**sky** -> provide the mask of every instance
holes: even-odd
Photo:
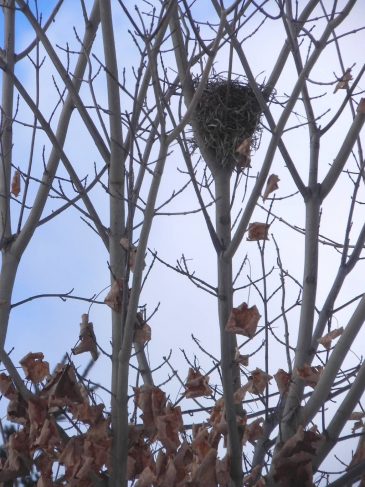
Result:
[[[73,295],[88,297],[96,295],[103,302],[109,283],[108,256],[100,240],[81,219],[77,211],[69,210],[38,228],[21,262],[13,297],[15,303],[28,297],[44,293],[65,293],[71,290]],[[184,380],[188,366],[182,355],[182,348],[193,361],[196,355],[203,371],[210,370],[211,359],[203,356],[191,339],[192,333],[213,356],[219,356],[219,333],[216,312],[216,302],[213,297],[193,287],[189,280],[157,263],[152,268],[141,297],[141,304],[147,303],[147,316],[158,306],[158,311],[149,322],[152,327],[152,340],[147,350],[152,369],[160,364],[162,356],[173,350],[171,362]],[[111,329],[109,311],[105,305],[94,304],[89,311],[89,304],[83,301],[44,298],[31,301],[13,309],[7,342],[8,349],[13,348],[12,356],[15,362],[30,351],[42,351],[53,367],[62,358],[64,351],[70,352],[77,340],[81,315],[88,311],[99,343],[104,350],[110,350]],[[191,270],[214,286],[216,279],[216,259],[201,213],[185,215],[155,217],[148,248],[174,267],[184,254]],[[270,229],[270,239],[266,245],[266,267],[277,267],[273,234],[280,247],[283,266],[300,280],[302,276],[302,262],[299,257],[303,248],[303,235],[291,227],[304,228],[304,207],[300,195],[275,201],[272,212],[283,220],[275,219]],[[269,75],[282,45],[283,30],[280,20],[266,23],[244,43],[245,52],[259,82],[264,82]],[[319,96],[315,106],[317,115],[330,110],[321,120],[324,127],[343,100],[344,92],[333,94],[333,81],[341,72],[333,44],[310,75],[312,95]],[[78,51],[79,45],[75,32],[82,37],[83,24],[79,2],[65,0],[59,14],[49,30],[49,36],[61,59],[66,60],[65,47]],[[64,149],[81,176],[92,178],[94,167],[101,168],[103,163],[83,125],[75,113]],[[348,175],[344,174],[338,187],[323,205],[321,235],[342,242],[352,190]],[[126,31],[131,27],[114,0],[115,30],[120,75],[126,72],[127,84],[133,87],[132,67],[138,56],[138,50]],[[187,182],[183,160],[176,150],[168,159],[157,205],[162,203]],[[308,139],[307,126],[285,132],[283,139],[306,183],[308,167]],[[335,156],[351,121],[351,114],[346,114],[323,139],[319,172],[324,176]],[[58,99],[55,85],[63,87],[46,56],[40,72],[40,106],[49,118]],[[245,237],[235,257],[235,270],[239,268],[246,255],[248,260],[238,281],[240,286],[245,286],[249,277],[254,280],[261,276],[260,254],[255,242],[247,242]],[[325,245],[320,247],[320,271],[318,306],[322,304],[337,269],[339,253]],[[363,62],[364,32],[341,39],[345,67],[354,66],[353,72],[355,77]],[[29,160],[30,128],[17,122],[14,126],[14,149],[13,164],[25,171]],[[295,193],[295,188],[278,151],[271,171],[280,177],[279,198]],[[197,209],[198,205],[193,190],[189,187],[168,206],[168,212],[184,212]],[[276,99],[284,102],[296,79],[294,64],[289,62],[276,88]],[[363,291],[363,260],[341,294],[338,304]],[[35,36],[22,14],[17,14],[16,51],[21,52]],[[251,189],[253,180],[260,169],[269,140],[269,134],[264,130],[260,147],[253,156],[247,187]],[[35,176],[39,177],[43,170],[43,150],[46,158],[50,149],[45,137],[39,132],[34,159]],[[30,93],[35,93],[34,70],[26,58],[17,67],[17,73]],[[104,223],[108,226],[108,201],[104,190],[99,184],[91,194]],[[245,288],[235,293],[234,306],[245,302],[263,309],[258,293],[253,289]],[[109,384],[109,360],[102,356],[96,363],[92,374],[93,380]],[[361,28],[363,6],[357,2],[350,20],[344,23],[339,32]],[[105,74],[101,72],[94,81],[99,105],[106,107]],[[215,22],[215,15],[206,7],[208,2],[198,0],[194,8],[197,16]],[[270,367],[272,373],[285,365],[272,337],[273,352]],[[32,115],[20,100],[17,120],[32,124]],[[353,239],[363,224],[362,205],[358,205],[353,224]],[[227,51],[222,51],[215,64],[216,72],[227,70]],[[233,212],[236,216],[242,207],[245,187],[241,182]],[[55,2],[45,0],[37,2],[45,20]],[[168,385],[172,401],[179,397],[181,386],[176,380]],[[287,288],[288,303],[297,299],[298,287],[290,281]],[[254,356],[246,372],[262,365],[262,351]],[[295,337],[298,315],[297,311],[289,314],[291,334]],[[175,69],[172,53],[166,52],[165,65],[169,74]],[[337,315],[338,326],[344,325],[353,307]],[[265,221],[266,213],[257,207],[251,221]],[[156,373],[158,381],[164,382],[171,372],[167,367]],[[53,199],[46,205],[45,216],[59,206],[59,200]],[[303,123],[303,117],[293,113],[288,127]],[[95,54],[103,59],[100,33],[95,44]],[[85,87],[80,92],[87,105],[92,103],[89,90]],[[262,339],[258,336],[255,342],[244,349],[247,354],[260,345]],[[72,357],[81,369],[87,362],[84,356]],[[321,21],[313,19],[313,36],[321,29]],[[238,59],[234,59],[233,72],[243,74]],[[275,274],[267,280],[272,289],[279,284]],[[279,299],[277,295],[270,316],[275,316],[279,308]],[[362,355],[361,343],[353,345],[353,354]],[[15,202],[12,211],[16,223],[19,207]],[[254,22],[247,27],[250,36],[258,25]],[[50,123],[56,128],[59,107]],[[147,270],[153,259],[149,252],[146,257]],[[278,117],[281,107],[273,107],[273,116]],[[35,193],[37,183],[30,186],[30,198]],[[129,100],[122,96],[122,104],[128,110]],[[364,203],[365,196],[362,188],[358,199]],[[3,36],[3,22],[0,18],[0,40]],[[70,195],[71,189],[67,183],[61,183]],[[282,329],[278,325],[278,333],[282,338]],[[71,56],[71,71],[75,59]],[[93,75],[98,70],[93,63]],[[348,168],[355,167],[351,159]],[[59,175],[66,176],[62,167]],[[46,55],[41,48],[40,58]],[[137,2],[142,10],[144,2]],[[360,82],[359,90],[365,88]]]

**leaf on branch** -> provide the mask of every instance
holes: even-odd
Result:
[[[331,341],[339,336],[343,333],[343,327],[342,327],[334,330],[333,330],[327,334],[318,339],[318,342],[322,345],[328,350],[331,348]]]
[[[118,313],[122,312],[121,311],[123,291],[123,281],[120,277],[119,279],[113,281],[111,288],[108,293],[104,300],[105,304],[106,304],[113,310]]]
[[[254,305],[250,309],[246,303],[242,303],[238,308],[233,308],[228,319],[225,329],[228,332],[234,333],[246,336],[252,338],[255,334],[258,323],[261,316],[258,311],[257,307]]]
[[[249,360],[249,355],[241,355],[238,347],[236,347],[235,356],[234,361],[246,367],[248,366]]]
[[[71,479],[76,477],[78,471],[81,467],[83,459],[82,457],[83,453],[83,446],[84,438],[80,436],[75,436],[70,438],[65,447],[61,453],[59,457],[59,463],[65,466],[66,474],[66,478]]]
[[[279,189],[278,183],[280,180],[278,176],[274,174],[271,174],[268,179],[267,182],[265,191],[262,197],[263,201],[264,201],[268,198],[269,194],[273,192],[278,189]]]
[[[48,408],[47,401],[43,399],[37,397],[33,397],[28,400],[28,413],[30,425],[29,436],[32,443],[38,436],[43,425],[47,417],[48,412]]]
[[[349,80],[350,82],[353,78],[351,74],[351,68],[348,68],[340,79],[339,79],[334,91],[335,94],[339,89],[348,89],[349,87]]]
[[[234,403],[236,404],[240,404],[243,402],[247,392],[250,390],[251,386],[250,382],[243,386],[242,386],[236,390],[233,397],[234,397]]]
[[[104,404],[93,405],[89,405],[86,401],[81,404],[77,403],[78,404],[70,404],[69,408],[75,420],[84,422],[90,425],[96,424],[102,416],[102,413],[104,409]]]
[[[8,399],[14,399],[16,396],[17,392],[14,385],[12,380],[8,375],[4,373],[0,373],[0,393]]]
[[[149,341],[151,340],[151,327],[144,320],[141,314],[142,313],[137,313],[137,318],[135,322],[135,329],[133,341],[143,346],[144,345]]]
[[[353,432],[351,433],[355,433],[356,430],[360,428],[363,428],[364,424],[362,420],[358,420],[360,421],[356,421],[353,426],[351,431]]]
[[[20,470],[24,467],[29,468],[32,463],[30,456],[30,449],[29,445],[27,432],[23,429],[11,434],[8,439],[7,448],[8,457],[5,463],[4,470],[11,470],[16,471]]]
[[[11,194],[12,194],[17,198],[20,193],[21,189],[21,177],[19,169],[18,171],[17,169],[14,173],[12,180],[11,187]]]
[[[264,433],[264,432],[262,425],[263,421],[264,423],[264,418],[258,418],[253,422],[249,424],[245,427],[243,436],[242,441],[245,446],[248,440],[251,444],[255,444],[256,440],[257,440],[263,437]]]
[[[42,450],[51,454],[58,450],[61,445],[61,440],[60,436],[58,432],[57,425],[55,419],[52,417],[46,419],[43,425],[39,435],[34,444],[37,447],[41,448]]]
[[[207,453],[204,458],[200,464],[193,467],[192,480],[192,485],[211,487],[218,485],[217,484],[215,466],[216,465],[217,451],[215,448],[211,448]]]
[[[9,421],[24,425],[27,423],[28,419],[27,403],[18,392],[15,397],[12,399],[10,401],[7,408],[7,418]]]
[[[88,322],[88,314],[83,314],[81,319],[79,336],[80,342],[77,346],[72,349],[74,355],[80,354],[86,352],[90,352],[93,360],[96,361],[99,354],[98,354],[96,338],[93,327],[93,324],[90,322]]]
[[[357,107],[357,113],[361,113],[364,114],[365,112],[365,98],[361,98],[361,99]]]
[[[167,404],[165,414],[158,416],[155,421],[157,429],[157,438],[162,444],[166,449],[167,453],[175,452],[179,446],[181,442],[179,436],[179,432],[183,431],[183,421],[180,406],[174,407],[170,404]]]
[[[251,376],[249,377],[248,388],[247,390],[252,394],[259,395],[263,394],[267,386],[272,378],[272,376],[266,373],[257,367],[252,373],[251,371]]]
[[[135,268],[136,261],[136,257],[138,248],[132,244],[130,244],[128,239],[124,237],[120,240],[120,243],[124,250],[129,251],[129,266],[131,271],[134,272]],[[145,261],[143,264],[143,268],[146,266]]]
[[[199,371],[195,371],[193,368],[189,368],[188,376],[185,385],[185,398],[194,398],[204,396],[211,396],[211,390],[208,384],[209,382],[209,376],[203,376]]]
[[[147,444],[141,436],[136,440],[135,440],[128,450],[127,471],[127,480],[134,480],[137,475],[141,474],[144,469],[148,466],[152,466],[153,462],[153,458],[150,449],[149,444]]]
[[[243,169],[245,168],[252,167],[250,166],[251,158],[251,145],[252,141],[251,137],[249,137],[244,139],[242,143],[238,146],[235,152],[235,156],[237,163],[238,166]]]
[[[256,465],[251,471],[249,474],[244,477],[242,481],[243,485],[251,486],[255,484],[260,476],[261,476],[261,472],[262,466],[260,465]]]
[[[286,395],[289,389],[290,384],[292,375],[282,369],[279,369],[275,375],[274,373],[274,378],[277,384],[278,389],[280,394],[282,395]]]
[[[224,455],[226,456],[222,459],[217,458],[215,467],[216,473],[217,482],[220,487],[229,487],[230,483],[230,477],[229,472],[230,466],[229,455]]]
[[[156,463],[156,471],[157,483],[158,487],[170,487],[176,485],[177,474],[177,470],[174,461],[173,457],[167,458],[166,454],[161,450],[160,450],[157,456]],[[185,478],[185,471],[184,476]]]
[[[269,224],[257,222],[254,222],[249,224],[247,241],[252,241],[269,240],[268,235],[268,233],[270,226]]]
[[[40,352],[38,353],[34,353],[30,352],[24,357],[19,362],[22,367],[27,379],[31,381],[32,383],[37,384],[43,381],[50,374],[48,362],[43,361],[44,354]]]
[[[76,375],[72,365],[63,365],[59,364],[49,380],[41,392],[41,397],[48,399],[49,406],[57,406],[62,407],[71,403],[83,403],[84,399],[81,393],[80,387],[76,378]]]
[[[164,414],[166,403],[166,397],[164,392],[157,387],[148,385],[147,384],[138,388],[134,388],[135,396],[135,404],[143,411],[141,416],[146,432],[150,435],[154,435],[156,430],[156,418]]]
[[[202,425],[193,425],[193,435],[192,448],[195,455],[197,456],[199,463],[202,462],[205,457],[211,448],[211,445],[209,441],[209,432],[206,426]]]
[[[139,477],[137,483],[136,481],[135,487],[152,487],[153,483],[156,481],[156,477],[150,466],[147,466],[142,472]]]
[[[304,381],[305,385],[315,388],[319,380],[323,370],[323,366],[309,366],[308,364],[304,364],[303,367],[298,367],[296,370],[298,377]]]

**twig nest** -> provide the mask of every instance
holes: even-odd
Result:
[[[201,138],[209,151],[214,154],[216,165],[232,170],[236,167],[239,171],[250,165],[250,149],[257,149],[259,143],[261,130],[259,125],[261,113],[260,106],[250,85],[241,77],[234,80],[228,80],[217,74],[209,80],[194,113],[195,122]],[[193,137],[192,142],[193,149],[198,146],[197,141]],[[263,87],[258,87],[263,91]]]

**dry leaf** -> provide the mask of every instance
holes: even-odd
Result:
[[[257,307],[255,305],[250,308],[249,309],[246,303],[242,303],[238,308],[233,308],[231,312],[225,328],[225,330],[229,332],[243,335],[252,338],[255,334],[258,323],[261,316],[258,311]]]
[[[361,99],[357,107],[357,113],[361,113],[364,114],[365,112],[365,98],[361,98]]]
[[[98,352],[97,348],[96,337],[93,328],[93,324],[90,322],[88,322],[88,314],[82,314],[82,321],[80,324],[80,330],[79,335],[80,343],[76,347],[72,349],[73,354],[77,355],[86,352],[90,352],[92,357],[94,361],[98,359]]]
[[[215,469],[216,471],[216,476],[218,484],[221,487],[228,487],[230,484],[230,479],[229,470],[230,466],[229,455],[224,455],[226,456],[222,459],[217,458],[216,463]]]
[[[349,420],[353,420],[357,421],[362,419],[365,415],[365,413],[363,412],[355,412],[355,411],[350,415]]]
[[[211,448],[207,453],[201,463],[197,465],[193,472],[192,477],[192,484],[194,485],[208,487],[215,487],[217,484],[215,467],[217,455],[217,449]]]
[[[257,222],[256,222],[249,224],[248,231],[248,235],[247,240],[250,241],[269,240],[268,235],[268,233],[270,226],[269,224]]]
[[[8,399],[10,399],[10,400],[15,398],[17,393],[14,385],[11,378],[6,374],[4,373],[0,373],[0,393]]]
[[[136,481],[135,487],[152,487],[152,484],[156,481],[156,477],[154,473],[148,465],[142,472],[139,477],[137,483]]]
[[[340,89],[348,89],[349,87],[349,80],[350,82],[353,78],[351,74],[351,68],[348,68],[343,75],[339,80],[335,88],[334,93],[335,93]]]
[[[11,186],[11,193],[17,198],[21,190],[21,184],[20,171],[18,170],[16,170],[13,176]]]
[[[151,340],[151,327],[147,324],[143,318],[141,313],[137,313],[137,317],[135,323],[135,329],[133,341],[143,346],[144,345],[149,341]]]
[[[46,400],[34,396],[28,400],[28,413],[30,425],[29,438],[33,443],[39,434],[42,427],[47,417],[48,411],[48,405]]]
[[[236,390],[234,394],[234,403],[237,404],[241,404],[243,401],[247,392],[248,392],[251,386],[251,384],[249,383],[245,385]]]
[[[237,164],[240,168],[245,168],[250,167],[251,157],[251,147],[252,139],[249,137],[244,139],[240,145],[236,149],[235,153]]]
[[[265,191],[262,197],[263,201],[265,201],[270,193],[271,193],[279,188],[278,185],[278,183],[280,180],[278,176],[274,174],[271,174],[268,179]]]
[[[251,393],[257,395],[263,394],[272,377],[271,375],[265,373],[265,372],[258,368],[256,368],[252,373],[251,371],[251,376],[249,378],[248,387],[247,391]]]
[[[323,368],[322,366],[309,366],[308,364],[304,364],[303,367],[298,367],[296,370],[298,377],[304,381],[305,385],[309,386],[313,388],[316,386],[320,378]]]
[[[113,281],[113,283],[107,295],[104,300],[105,304],[106,304],[113,310],[118,313],[122,312],[121,311],[122,302],[123,288],[123,281],[122,279],[118,279]]]
[[[43,362],[44,354],[40,352],[38,353],[34,353],[30,352],[24,357],[19,361],[23,369],[27,379],[36,384],[42,382],[50,374],[49,369],[49,362]]]
[[[274,373],[274,378],[277,384],[278,390],[281,395],[285,395],[288,391],[291,381],[291,377],[292,377],[290,373],[286,372],[282,369],[279,369],[275,375]]]
[[[185,395],[186,398],[192,398],[204,396],[211,396],[211,390],[208,384],[209,380],[209,376],[203,376],[200,372],[193,369],[189,368],[188,376],[185,385],[186,390]]]
[[[141,416],[146,432],[151,436],[155,434],[156,428],[156,418],[163,415],[165,413],[166,401],[166,396],[164,392],[157,387],[148,385],[147,384],[138,388],[134,388],[135,396],[135,404],[143,411]]]
[[[136,258],[138,248],[132,244],[130,244],[128,239],[124,237],[120,240],[120,242],[121,246],[128,252],[129,250],[129,266],[132,272],[135,270]],[[143,264],[143,269],[145,266],[145,261]]]
[[[351,433],[355,433],[356,430],[360,428],[363,428],[364,424],[361,420],[357,421],[356,421],[353,426],[351,431],[353,432]]]
[[[162,444],[166,449],[167,453],[175,452],[179,446],[181,442],[179,436],[179,432],[183,431],[183,421],[180,406],[174,407],[173,408],[171,404],[167,404],[165,414],[158,416],[155,421],[156,426],[157,430],[157,438]]]
[[[249,360],[249,355],[241,355],[238,347],[236,347],[235,356],[234,361],[246,367],[248,366]]]
[[[322,345],[328,350],[331,348],[331,344],[332,340],[336,338],[342,334],[343,332],[343,327],[333,330],[327,334],[317,340]]]
[[[72,365],[59,365],[41,392],[41,397],[47,399],[49,406],[58,406],[62,407],[71,403],[83,403],[84,399],[81,393],[81,390],[77,380],[75,372]]]
[[[245,485],[252,486],[258,479],[258,478],[261,474],[262,465],[256,465],[251,471],[249,474],[244,477],[242,482],[244,486]]]
[[[27,404],[20,394],[18,392],[14,398],[10,400],[7,409],[7,418],[9,421],[24,425],[28,422],[28,417]]]
[[[253,422],[249,424],[245,427],[243,436],[242,441],[244,445],[248,440],[251,444],[255,444],[256,440],[263,437],[264,431],[263,432],[263,427],[261,426],[264,421],[264,419],[262,418],[258,418]]]

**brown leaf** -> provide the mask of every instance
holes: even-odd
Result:
[[[279,188],[278,183],[280,180],[278,176],[274,174],[271,174],[268,179],[267,182],[265,191],[262,197],[263,201],[265,201],[269,195],[271,193]]]
[[[241,355],[237,346],[236,348],[235,355],[235,359],[234,357],[235,362],[247,367],[249,362],[249,355]]]
[[[39,434],[42,427],[46,419],[48,412],[48,408],[47,401],[38,397],[34,396],[28,400],[28,413],[30,425],[29,437],[32,443],[33,443]]]
[[[199,371],[195,371],[193,368],[189,368],[188,376],[185,385],[185,398],[192,398],[204,396],[211,396],[211,390],[208,384],[209,382],[209,376],[203,376]]]
[[[92,425],[96,424],[99,420],[101,418],[104,407],[104,404],[93,405],[89,405],[88,402],[83,402],[82,404],[76,403],[78,404],[69,404],[69,408],[75,420],[80,421]]]
[[[134,272],[135,268],[137,251],[139,249],[135,246],[130,244],[128,239],[124,237],[120,240],[120,242],[121,246],[127,251],[129,251],[129,266],[132,272]],[[143,269],[145,266],[145,261],[143,264]]]
[[[7,450],[8,456],[5,465],[5,469],[13,470],[15,471],[19,470],[24,466],[29,467],[31,464],[28,437],[26,430],[23,429],[11,434],[9,437],[7,445]]]
[[[164,414],[166,403],[166,397],[164,392],[157,387],[148,385],[147,384],[138,388],[134,388],[135,394],[135,404],[143,411],[141,416],[146,432],[150,435],[154,435],[156,430],[156,418]]]
[[[258,395],[263,394],[265,390],[267,385],[273,377],[270,375],[265,373],[265,372],[258,368],[256,368],[250,375],[248,385],[249,383],[248,391],[253,394]]]
[[[349,420],[353,420],[357,421],[360,420],[365,417],[365,413],[363,412],[359,412],[353,411],[355,412],[352,412],[349,418]]]
[[[93,324],[90,322],[88,322],[88,314],[82,314],[82,321],[80,324],[80,330],[79,335],[80,343],[76,347],[71,350],[75,355],[80,354],[86,352],[90,352],[93,359],[95,362],[97,359],[99,354],[98,354],[96,338],[93,328]]]
[[[343,327],[342,327],[334,330],[333,330],[327,334],[318,339],[318,342],[322,345],[328,350],[331,348],[331,341],[339,336],[343,333]]]
[[[107,295],[104,300],[105,304],[106,304],[113,310],[118,313],[120,313],[122,304],[123,286],[123,281],[122,279],[118,279],[113,281],[113,283]]]
[[[183,422],[180,407],[173,407],[169,403],[166,408],[165,414],[156,417],[155,423],[157,430],[157,438],[162,444],[166,449],[167,453],[174,452],[176,451],[180,444],[179,432],[183,431]]]
[[[322,366],[309,366],[308,364],[304,364],[303,367],[298,367],[296,370],[298,377],[304,381],[305,385],[309,386],[313,388],[316,386],[320,378],[323,368]]]
[[[244,477],[242,482],[245,487],[245,485],[252,486],[257,481],[259,476],[261,475],[261,471],[262,467],[261,465],[256,465],[251,471],[249,474]]]
[[[137,313],[137,318],[135,322],[135,329],[133,341],[141,345],[145,345],[147,342],[151,340],[151,328],[144,320],[141,314],[142,313]]]
[[[83,443],[84,439],[80,436],[75,436],[70,438],[65,447],[61,453],[59,457],[59,463],[65,466],[67,478],[71,479],[76,477],[77,473],[80,468],[82,464],[83,458],[82,459],[83,451]]]
[[[361,113],[364,114],[365,112],[365,98],[361,98],[361,99],[357,107],[357,113]]]
[[[211,448],[209,441],[209,432],[206,426],[199,425],[194,425],[193,430],[193,440],[191,445],[193,450],[199,461],[199,463],[202,462],[208,452]]]
[[[222,459],[217,458],[216,463],[215,469],[216,471],[216,476],[218,484],[221,487],[229,487],[230,483],[229,466],[230,466],[229,457],[228,455],[224,455],[226,456]]]
[[[192,483],[199,486],[210,487],[216,487],[217,484],[215,467],[217,455],[217,449],[211,448],[206,454],[202,461],[193,472],[192,479]]]
[[[238,308],[233,308],[228,319],[225,329],[228,332],[239,334],[252,338],[255,335],[258,322],[261,316],[258,311],[257,307],[255,305],[250,308],[249,309],[246,303],[242,303]]]
[[[249,136],[248,138],[245,138],[242,142],[237,148],[235,152],[235,156],[237,164],[240,168],[245,168],[250,167],[251,157],[251,146],[252,140]]]
[[[18,392],[15,397],[9,402],[7,409],[7,418],[9,421],[17,423],[22,425],[27,423],[28,419],[27,403]]]
[[[159,477],[157,483],[159,487],[170,487],[175,485],[176,477],[177,479],[177,471],[172,457],[171,456],[168,460],[163,476]]]
[[[49,406],[58,406],[62,407],[71,403],[83,403],[84,399],[81,393],[80,387],[78,383],[74,369],[72,365],[59,365],[41,392],[41,397],[48,399]]]
[[[139,477],[137,483],[136,481],[135,487],[152,487],[152,484],[156,481],[156,477],[154,473],[148,465],[142,472]]]
[[[0,393],[8,399],[14,399],[16,396],[17,392],[14,385],[12,380],[8,375],[4,373],[0,373]]]
[[[282,395],[286,395],[288,391],[291,381],[291,377],[292,377],[290,373],[286,372],[282,369],[279,369],[275,375],[274,373],[274,378],[277,384],[278,389],[280,394]]]
[[[46,419],[43,425],[38,438],[36,440],[34,444],[46,452],[52,453],[61,446],[61,440],[60,436],[58,432],[57,425],[55,419],[52,417]]]
[[[49,368],[49,363],[44,361],[43,362],[44,354],[40,352],[38,353],[34,353],[30,352],[24,357],[19,362],[23,369],[27,379],[36,384],[41,382],[50,375]]]
[[[335,94],[339,89],[348,89],[349,87],[349,80],[350,82],[353,78],[351,74],[351,68],[348,68],[340,79],[339,79],[334,91]]]
[[[270,226],[269,224],[257,222],[253,222],[255,223],[250,223],[248,229],[248,235],[247,239],[248,241],[252,241],[269,240],[268,235],[268,233]]]
[[[249,424],[245,427],[242,441],[244,445],[248,440],[251,444],[255,444],[256,440],[263,437],[264,431],[263,432],[263,427],[260,425],[264,422],[263,418],[258,418],[253,422]]]
[[[247,392],[249,392],[251,385],[250,383],[249,383],[242,386],[235,391],[234,396],[234,403],[236,404],[240,404],[243,402]]]
[[[360,420],[358,421],[356,421],[353,426],[351,431],[353,432],[351,433],[355,433],[356,430],[363,427],[364,425],[364,423]]]
[[[21,178],[20,171],[18,170],[16,170],[13,175],[11,186],[11,193],[17,198],[21,190]]]

